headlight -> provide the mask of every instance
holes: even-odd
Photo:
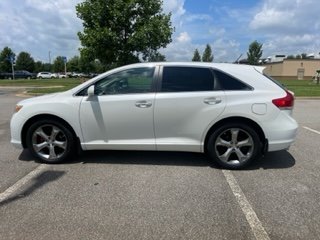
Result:
[[[16,113],[21,110],[21,107],[22,109],[23,105],[16,105],[15,108],[15,113]]]

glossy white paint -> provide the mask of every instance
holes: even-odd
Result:
[[[153,114],[155,93],[149,93],[147,94],[127,94],[125,97],[122,95],[96,96],[92,97],[84,97],[81,103],[79,117],[84,140],[82,143],[83,147],[87,149],[114,149],[119,150],[123,149],[150,150],[155,150],[155,139],[153,121],[154,123]],[[145,101],[149,103],[150,107],[140,108],[135,105],[141,101]]]
[[[155,132],[157,149],[167,151],[188,151],[197,152],[201,151],[201,143],[203,134],[208,126],[212,124],[222,113],[226,105],[225,93],[222,91],[218,91],[214,92],[193,92],[171,93],[158,93],[156,96],[156,103],[154,112],[155,124]]]
[[[288,148],[294,140],[297,129],[297,123],[291,116],[291,111],[280,110],[272,103],[272,99],[284,97],[286,95],[285,91],[261,74],[262,69],[249,66],[230,64],[192,63],[144,63],[131,65],[116,69],[98,76],[82,84],[67,92],[33,98],[18,103],[23,106],[21,110],[13,115],[11,122],[11,142],[16,146],[22,146],[21,132],[24,125],[30,118],[43,114],[53,115],[64,119],[72,128],[79,139],[84,150],[96,149],[157,150],[203,152],[206,134],[213,125],[219,121],[232,117],[242,117],[252,120],[260,126],[269,142],[269,152]],[[104,77],[122,70],[139,67],[154,67],[156,66],[198,66],[219,69],[235,77],[253,87],[253,91],[220,91],[198,92],[162,93],[125,94],[102,96],[76,96],[79,91],[90,86]],[[137,103],[143,106],[137,107]]]

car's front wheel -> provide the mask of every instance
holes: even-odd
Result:
[[[74,151],[74,137],[71,131],[63,124],[58,121],[48,120],[40,120],[40,121],[33,123],[30,127],[27,133],[27,137],[26,142],[28,148],[35,157],[39,158],[42,162],[49,163],[59,163],[69,158],[73,155]]]
[[[215,131],[211,135],[207,143],[207,149],[209,154],[213,160],[221,166],[228,169],[240,169],[246,166],[253,160],[259,157],[261,150],[262,145],[259,137],[256,131],[252,128],[245,124],[240,123],[236,124],[230,123],[221,126]]]

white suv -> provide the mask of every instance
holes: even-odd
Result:
[[[298,125],[291,116],[294,100],[293,95],[281,85],[263,75],[261,67],[229,64],[195,63],[141,63],[118,68],[98,76],[66,92],[42,96],[22,101],[17,104],[16,111],[11,120],[11,142],[16,146],[27,148],[37,157],[47,163],[61,162],[70,158],[78,147],[84,150],[147,150],[200,152],[207,153],[212,159],[225,168],[237,169],[245,166],[265,152],[288,149],[295,138]]]
[[[48,72],[40,72],[37,74],[37,78],[44,79],[46,79],[57,78],[57,74]]]

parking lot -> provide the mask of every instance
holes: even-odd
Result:
[[[295,103],[294,117],[299,122],[299,131],[296,141],[289,151],[285,151],[270,153],[245,170],[239,171],[221,170],[202,154],[170,152],[138,152],[96,151],[86,152],[76,160],[61,165],[51,165],[39,164],[28,152],[15,149],[10,143],[9,123],[15,103],[23,98],[17,97],[14,90],[0,89],[0,239],[192,239],[319,239],[320,233],[320,112],[320,100],[297,99]]]

